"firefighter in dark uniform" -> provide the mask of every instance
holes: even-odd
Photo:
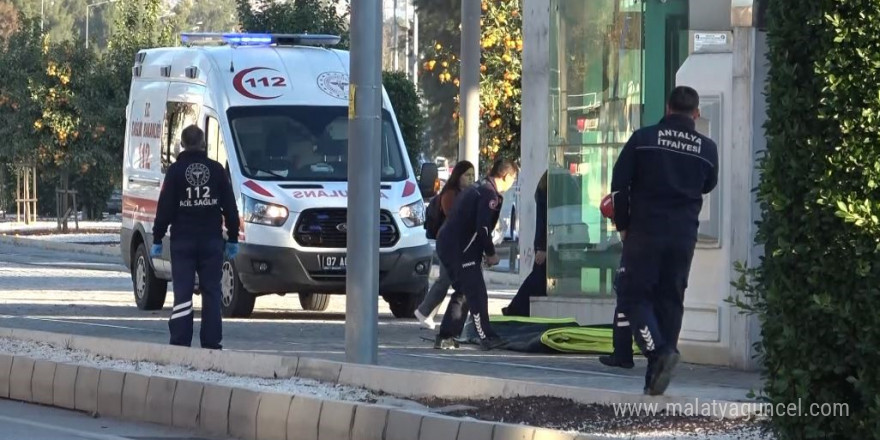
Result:
[[[488,294],[482,270],[484,258],[487,266],[497,265],[501,258],[496,254],[492,238],[492,232],[497,224],[503,202],[502,194],[511,188],[517,177],[518,169],[512,162],[501,159],[495,162],[488,176],[479,183],[462,191],[456,199],[449,217],[438,233],[436,249],[441,263],[446,268],[455,291],[450,300],[435,342],[435,348],[455,348],[454,338],[461,334],[469,311],[473,317],[474,324],[482,349],[489,350],[502,346],[504,342],[490,328],[488,312]]]
[[[199,278],[199,288],[202,294],[202,312],[200,338],[201,346],[208,349],[222,349],[221,296],[221,277],[224,255],[231,259],[237,254],[240,222],[232,186],[222,165],[206,156],[204,131],[194,125],[184,129],[181,136],[182,151],[176,161],[168,168],[160,194],[153,232],[153,245],[150,256],[157,257],[162,254],[162,239],[171,226],[171,255],[174,304],[169,323],[171,345],[191,346],[193,333],[193,296],[196,273]],[[224,241],[222,228],[224,218],[228,238]]]
[[[619,305],[615,309],[614,313],[612,335],[612,341],[613,351],[611,355],[600,356],[599,361],[606,366],[630,369],[634,368],[633,352],[633,348],[632,344],[633,338],[629,320]],[[619,270],[613,282],[613,289],[617,295],[619,280]]]
[[[696,131],[695,120],[699,118],[699,95],[691,87],[676,87],[669,96],[666,115],[659,124],[636,131],[623,148],[614,167],[611,186],[615,224],[623,240],[622,257],[618,283],[618,298],[620,309],[628,319],[636,341],[648,361],[644,394],[660,395],[665,392],[680,357],[677,346],[682,321],[684,296],[696,243],[703,196],[715,188],[718,178],[718,155],[716,143]]]
[[[615,308],[612,327],[612,338],[613,350],[612,354],[599,357],[599,361],[606,366],[617,367],[628,369],[634,368],[633,353],[633,337],[630,325],[629,320],[623,312],[618,301],[618,305]],[[602,216],[611,220],[614,225],[614,212],[613,197],[609,194],[603,198],[600,208]],[[612,289],[619,298],[620,265],[614,277]]]

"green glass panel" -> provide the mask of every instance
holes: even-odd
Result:
[[[611,295],[613,276],[619,264],[621,246],[617,231],[599,213],[600,200],[609,192],[611,171],[620,149],[633,131],[641,126],[643,62],[643,2],[636,0],[551,0],[551,84],[548,197],[548,290],[550,295]]]
[[[688,0],[550,0],[551,12],[550,35],[550,110],[548,202],[548,294],[564,296],[611,296],[613,277],[619,263],[621,247],[617,231],[599,213],[600,200],[610,192],[610,178],[619,150],[633,132],[642,126],[656,123],[664,114],[666,97],[675,85],[675,75],[687,56]]]
[[[660,120],[665,113],[666,98],[675,86],[675,74],[688,56],[688,0],[649,0],[645,2],[644,34],[644,89],[645,97],[644,117],[646,125],[653,124]]]

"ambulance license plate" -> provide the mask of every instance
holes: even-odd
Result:
[[[320,255],[319,258],[319,263],[322,270],[327,271],[346,271],[346,256],[334,255]]]

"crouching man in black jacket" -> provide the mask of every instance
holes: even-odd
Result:
[[[694,122],[699,116],[699,95],[691,87],[677,87],[671,94],[667,104],[667,115],[659,124],[636,131],[623,148],[614,167],[611,186],[615,224],[623,240],[622,262],[619,271],[618,299],[621,310],[629,320],[636,342],[649,361],[644,392],[650,395],[659,395],[665,392],[680,356],[677,347],[682,321],[684,296],[696,242],[703,196],[715,188],[718,177],[718,152],[715,142],[696,131]]]
[[[435,347],[442,349],[455,347],[454,338],[461,334],[469,310],[473,317],[475,327],[482,349],[487,350],[499,347],[505,343],[491,330],[488,313],[488,294],[482,270],[484,258],[486,265],[493,266],[499,264],[500,258],[496,253],[492,238],[492,232],[497,224],[503,202],[502,194],[511,188],[516,179],[518,170],[515,164],[506,160],[499,160],[494,163],[489,175],[478,184],[462,191],[456,199],[448,219],[439,230],[437,241],[437,253],[451,279],[455,291],[450,300],[435,342]]]
[[[237,254],[240,222],[233,189],[222,165],[208,158],[205,149],[205,136],[200,128],[193,125],[182,130],[181,142],[184,151],[178,155],[177,161],[168,168],[160,194],[153,232],[152,258],[162,255],[162,240],[171,225],[171,253],[174,305],[169,323],[171,345],[190,346],[193,332],[193,295],[196,272],[199,277],[199,284],[202,294],[201,347],[211,349],[222,349],[221,296],[221,277],[224,254],[231,259]],[[228,238],[225,244],[222,231],[224,218]]]

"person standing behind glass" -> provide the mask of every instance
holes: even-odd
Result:
[[[534,197],[536,204],[536,226],[534,242],[535,256],[532,271],[525,280],[508,306],[502,309],[502,315],[530,317],[530,308],[529,297],[547,296],[547,269],[546,260],[547,254],[546,250],[547,234],[547,186],[548,172],[545,172],[538,183]]]
[[[474,165],[468,161],[460,161],[454,167],[444,187],[436,198],[441,205],[441,211],[444,217],[444,222],[449,216],[456,197],[463,189],[472,185],[475,181]],[[439,307],[442,303],[452,283],[445,267],[441,264],[439,270],[439,276],[435,281],[424,299],[415,312],[416,317],[423,327],[433,330],[436,326],[434,318]]]

